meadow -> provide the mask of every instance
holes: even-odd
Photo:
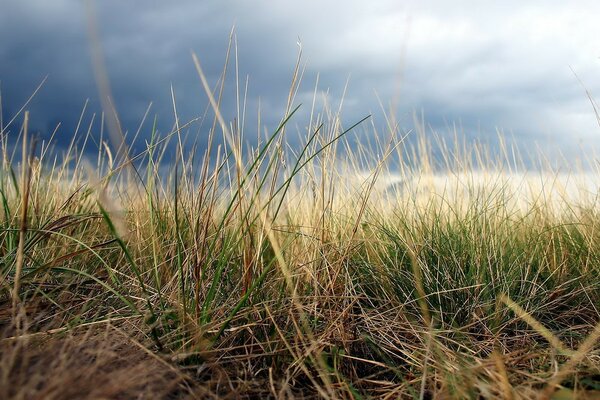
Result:
[[[563,399],[600,397],[600,222],[598,192],[600,174],[594,169],[555,170],[540,156],[536,169],[525,166],[516,150],[504,143],[495,157],[482,145],[457,140],[447,147],[428,138],[427,132],[400,133],[390,116],[389,132],[377,133],[372,147],[351,144],[356,129],[369,129],[369,121],[357,116],[356,124],[344,127],[337,113],[313,108],[308,121],[296,121],[294,98],[300,80],[296,73],[282,124],[248,148],[240,129],[221,116],[219,90],[210,87],[197,60],[198,74],[212,105],[205,150],[185,151],[185,124],[178,121],[172,132],[160,134],[151,128],[144,150],[136,154],[109,145],[109,125],[96,141],[92,129],[76,132],[70,148],[58,150],[45,141],[33,146],[26,112],[18,116],[23,126],[3,127],[0,181],[0,399],[134,398],[322,398],[441,399],[446,398]],[[296,148],[287,146],[287,136],[297,123],[304,144]],[[176,156],[165,162],[167,149],[176,149]],[[434,146],[444,149],[440,158],[431,155]],[[7,139],[12,136],[19,135],[19,148]]]

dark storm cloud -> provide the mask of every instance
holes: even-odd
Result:
[[[152,116],[157,114],[161,131],[169,131],[174,121],[170,97],[170,84],[174,89],[182,121],[202,115],[207,105],[189,52],[196,51],[212,85],[216,83],[222,68],[231,28],[236,25],[241,84],[249,75],[248,135],[255,135],[254,118],[260,101],[263,121],[271,130],[282,117],[300,39],[306,64],[303,84],[296,99],[305,105],[294,123],[305,127],[317,73],[321,73],[319,90],[327,93],[333,110],[340,101],[348,76],[350,80],[341,117],[349,124],[372,112],[383,127],[376,92],[386,106],[393,102],[398,120],[409,130],[415,111],[422,112],[433,129],[443,133],[457,126],[468,136],[494,137],[500,128],[527,145],[536,141],[550,147],[565,148],[580,142],[596,144],[600,132],[584,91],[571,70],[575,71],[591,92],[600,90],[599,68],[600,42],[592,10],[600,11],[595,2],[583,2],[576,9],[560,2],[529,2],[524,6],[515,1],[474,6],[470,2],[348,1],[202,1],[183,0],[178,2],[105,0],[95,2],[94,9],[115,103],[125,129],[134,132],[149,103],[153,101]],[[0,17],[0,72],[5,120],[16,112],[45,75],[49,79],[30,107],[34,126],[47,136],[57,122],[62,121],[62,143],[68,142],[86,98],[91,99],[86,121],[100,110],[91,61],[85,3],[75,0],[3,1]],[[232,63],[223,108],[227,121],[236,117],[234,72]],[[197,124],[189,129],[204,135],[207,129]]]
[[[241,31],[256,24],[248,17],[238,22],[238,12],[243,17],[245,10],[240,8],[232,14],[218,2],[209,2],[200,6],[193,1],[181,2],[176,6],[166,5],[162,2],[128,2],[106,1],[95,6],[105,60],[115,102],[125,129],[135,130],[149,103],[155,102],[151,114],[157,113],[163,131],[170,129],[174,120],[170,96],[170,85],[173,85],[182,121],[203,114],[206,103],[191,57],[191,51],[196,51],[212,84],[216,82],[223,66],[230,29],[237,22]],[[0,65],[5,115],[13,115],[25,101],[39,82],[48,74],[48,80],[31,105],[32,125],[47,136],[58,121],[62,122],[63,142],[68,142],[77,122],[79,114],[86,99],[91,98],[88,114],[99,111],[99,104],[90,57],[90,43],[87,33],[86,9],[77,1],[66,1],[50,3],[40,1],[7,3],[1,15],[0,28],[2,61]],[[270,82],[260,91],[268,103],[279,104],[284,101],[294,62],[295,36],[288,47],[278,40],[283,35],[274,35],[270,39],[258,29],[247,41],[241,40],[240,57],[257,81]],[[233,85],[230,77],[224,109],[225,116],[231,116],[233,107]],[[265,120],[272,122],[281,116],[267,116]],[[253,44],[264,39],[264,44]]]

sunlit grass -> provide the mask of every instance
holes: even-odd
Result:
[[[1,343],[0,394],[1,398],[130,397],[178,397],[467,398],[593,397],[599,395],[600,242],[597,171],[529,171],[513,157],[489,160],[484,146],[456,145],[464,150],[435,161],[424,136],[413,151],[402,133],[391,130],[367,148],[350,145],[353,130],[364,127],[365,118],[357,117],[354,125],[343,127],[337,115],[314,112],[303,135],[305,142],[295,151],[287,151],[286,132],[298,109],[291,105],[300,81],[295,71],[287,112],[279,126],[253,148],[246,147],[239,127],[224,120],[197,58],[193,59],[211,102],[215,117],[204,154],[185,154],[178,116],[174,131],[161,137],[153,127],[144,151],[123,161],[100,141],[96,160],[89,159],[90,132],[79,134],[60,162],[48,147],[30,150],[25,143],[20,161],[11,154],[7,127],[3,127],[3,160],[0,178]],[[45,370],[40,349],[62,361],[50,363],[65,373]],[[91,375],[114,383],[101,390],[92,382],[81,384]],[[178,149],[169,162],[162,161],[166,150]],[[141,377],[152,384],[152,391],[139,387]],[[131,366],[131,380],[118,372]],[[74,389],[61,393],[57,381]],[[29,137],[25,123],[19,137]]]

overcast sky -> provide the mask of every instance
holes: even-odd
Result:
[[[444,135],[455,123],[467,137],[492,138],[500,128],[526,148],[537,143],[548,150],[571,152],[582,146],[588,150],[600,144],[600,130],[585,89],[593,95],[600,93],[600,1],[405,1],[319,0],[285,1],[181,0],[174,2],[143,0],[101,0],[93,4],[114,100],[125,130],[135,131],[149,103],[153,101],[152,116],[157,115],[161,131],[167,131],[174,122],[169,89],[172,83],[183,121],[203,114],[206,101],[190,54],[194,50],[214,85],[222,68],[232,26],[236,27],[241,80],[249,76],[248,114],[256,114],[260,98],[263,122],[271,130],[282,117],[300,40],[306,69],[296,103],[303,103],[304,114],[298,115],[295,124],[304,127],[318,73],[320,91],[328,92],[331,105],[336,108],[349,77],[349,85],[344,102],[343,119],[347,124],[373,113],[378,124],[383,124],[377,94],[386,105],[394,103],[396,116],[405,130],[412,128],[413,112],[423,113],[425,121],[437,132]],[[60,120],[59,144],[69,141],[86,98],[91,101],[85,122],[100,108],[92,66],[85,2],[81,0],[0,0],[0,73],[3,119],[6,124],[47,74],[48,80],[30,105],[32,124],[46,138]],[[235,116],[234,77],[230,78],[223,112],[228,119]],[[21,122],[9,130],[13,135]],[[256,126],[247,127],[255,136]],[[207,130],[198,126],[201,137]]]

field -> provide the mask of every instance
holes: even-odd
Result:
[[[0,399],[128,398],[421,398],[588,399],[600,397],[600,222],[598,192],[600,174],[594,169],[553,170],[542,158],[535,168],[526,167],[514,149],[504,144],[496,158],[483,145],[456,142],[435,158],[425,132],[414,132],[409,140],[392,128],[368,146],[351,145],[354,132],[369,122],[344,127],[335,114],[314,111],[309,121],[299,121],[304,145],[290,150],[286,142],[296,109],[290,106],[280,125],[249,149],[235,125],[223,120],[211,90],[207,90],[213,104],[206,151],[185,152],[182,126],[161,135],[152,129],[144,151],[134,154],[104,145],[111,132],[103,132],[100,142],[82,128],[69,148],[58,151],[45,142],[32,147],[25,113],[21,117],[19,150],[3,135],[0,180],[0,246],[2,290],[0,300]],[[164,162],[167,149],[177,149],[177,155]],[[92,162],[90,147],[98,153]]]

